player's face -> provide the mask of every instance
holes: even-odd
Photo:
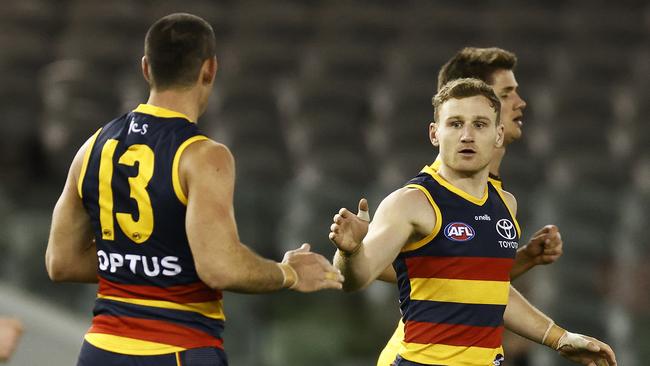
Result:
[[[432,143],[440,148],[440,155],[443,163],[453,170],[465,174],[472,174],[478,172],[487,167],[493,155],[494,149],[500,146],[503,140],[503,128],[501,124],[495,125],[496,113],[489,103],[488,99],[483,96],[474,96],[461,99],[451,99],[442,104],[439,110],[437,122],[431,125],[431,135]]]
[[[518,85],[512,70],[498,70],[492,74],[492,86],[495,93],[499,98],[501,103],[501,122],[504,126],[505,132],[505,137],[504,144],[506,145],[520,138],[522,133],[523,119],[523,112],[526,106],[526,102],[518,95]]]

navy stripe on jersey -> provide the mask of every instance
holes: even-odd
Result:
[[[457,324],[472,326],[485,326],[494,327],[502,325],[502,322],[497,320],[502,316],[505,310],[505,305],[474,304],[470,304],[430,301],[410,300],[412,306],[403,314],[404,321],[412,321],[436,323]]]
[[[184,326],[191,327],[211,335],[217,338],[221,338],[224,326],[224,322],[220,320],[206,318],[200,314],[194,312],[145,306],[106,299],[98,298],[95,305],[94,315],[108,315],[118,317],[122,316],[136,318],[158,320],[162,320]]]

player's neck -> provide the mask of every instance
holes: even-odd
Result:
[[[481,198],[484,196],[488,180],[489,166],[488,166],[477,172],[471,173],[461,172],[453,169],[443,163],[442,163],[438,171],[438,175],[454,186],[460,189],[470,195],[476,198]]]
[[[494,176],[500,177],[500,166],[505,155],[506,151],[505,145],[504,147],[498,148],[494,150],[493,156],[491,162],[490,160],[489,169],[489,173]]]
[[[181,113],[188,117],[191,121],[196,122],[199,116],[199,111],[200,107],[197,103],[198,96],[196,95],[196,91],[192,89],[188,89],[187,91],[169,90],[161,91],[151,90],[147,104],[153,105]]]

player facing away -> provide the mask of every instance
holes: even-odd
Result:
[[[227,147],[205,137],[195,123],[205,109],[216,76],[215,38],[211,26],[200,17],[179,13],[163,17],[152,25],[146,36],[142,72],[151,89],[147,103],[103,126],[80,148],[71,165],[63,192],[54,209],[51,231],[46,254],[46,265],[50,278],[55,281],[99,282],[92,324],[86,335],[78,361],[79,366],[128,365],[228,365],[221,341],[225,318],[222,300],[222,290],[250,293],[268,292],[288,288],[304,292],[341,288],[342,276],[323,256],[310,252],[308,244],[286,253],[281,264],[259,257],[239,241],[233,210],[233,197],[235,170],[233,158]]]
[[[434,98],[434,121],[430,125],[430,141],[439,148],[440,165],[437,171],[428,166],[404,187],[393,192],[381,202],[362,242],[357,241],[353,222],[337,214],[329,237],[338,247],[334,262],[346,277],[344,289],[351,291],[363,288],[376,279],[390,263],[395,268],[401,311],[405,325],[405,333],[393,365],[399,366],[422,365],[499,365],[505,360],[501,342],[504,327],[522,336],[557,350],[566,358],[585,365],[595,365],[597,361],[616,365],[614,353],[608,345],[593,338],[565,331],[524,299],[509,283],[509,274],[514,262],[519,239],[519,227],[516,220],[516,201],[514,196],[488,183],[490,164],[495,149],[503,144],[504,128],[500,122],[500,102],[490,86],[476,79],[458,79],[444,86]]]
[[[522,132],[524,112],[527,103],[519,96],[518,85],[514,72],[517,64],[517,58],[515,54],[506,50],[498,48],[484,48],[466,47],[457,52],[439,71],[437,85],[439,89],[450,81],[461,78],[475,78],[483,81],[492,87],[501,102],[500,118],[504,128],[504,141],[503,146],[496,148],[490,163],[489,182],[502,190],[502,182],[500,172],[500,167],[508,145],[520,139]],[[543,265],[553,263],[562,255],[563,245],[560,233],[555,225],[547,225],[535,232],[528,243],[517,250],[514,264],[510,272],[511,280],[518,277],[537,265]],[[404,334],[403,324],[401,318],[393,335],[382,351],[377,362],[377,366],[389,366],[395,358]],[[393,267],[389,266],[381,275],[380,279],[391,282],[397,282]],[[367,230],[367,222],[355,219],[359,231],[358,241],[362,239]],[[436,171],[441,163],[439,158],[430,166]],[[359,213],[367,209],[367,202],[362,200]]]

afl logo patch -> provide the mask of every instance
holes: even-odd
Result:
[[[447,225],[444,230],[444,235],[449,239],[453,241],[460,242],[468,241],[472,239],[475,235],[475,231],[470,225],[460,222],[452,222]]]
[[[508,240],[512,240],[516,238],[517,234],[517,233],[516,229],[514,225],[510,220],[506,219],[501,219],[497,222],[496,227],[496,229],[499,235]]]

